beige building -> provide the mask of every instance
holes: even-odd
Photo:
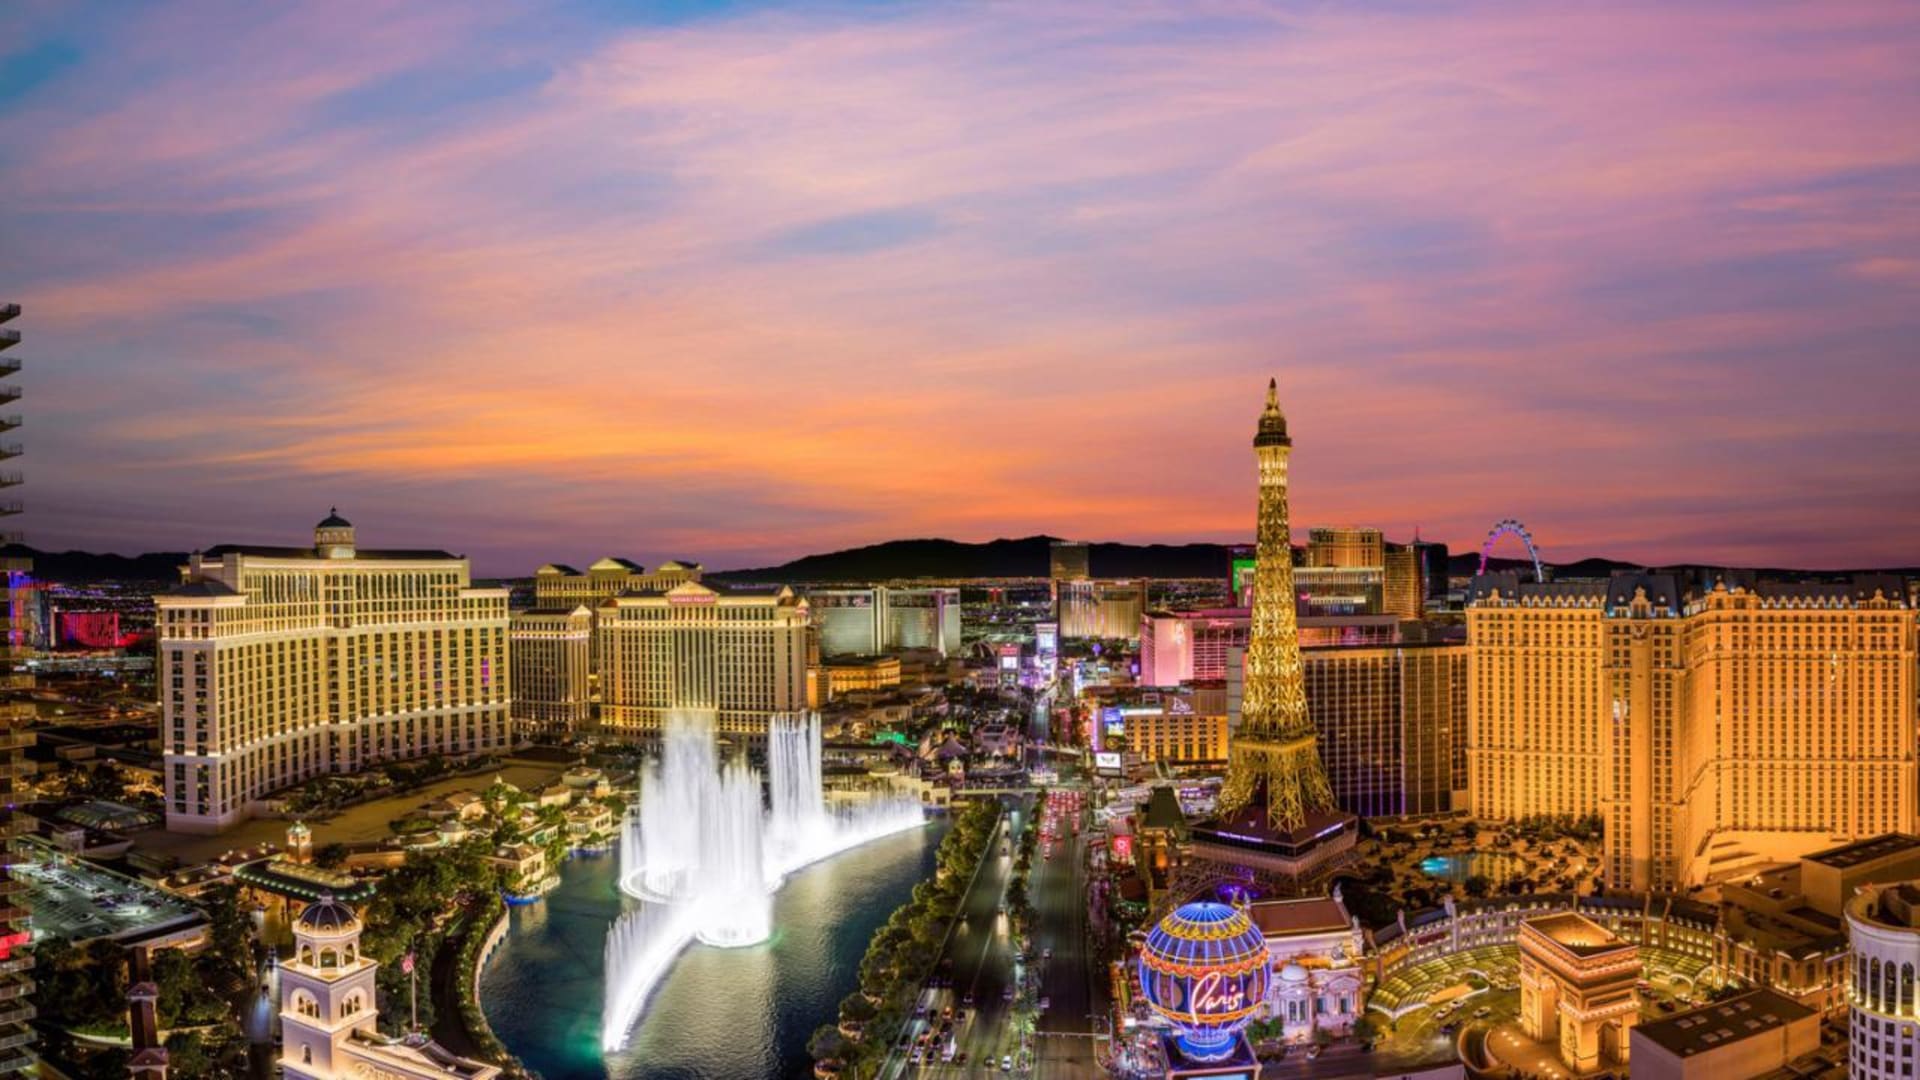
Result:
[[[1605,874],[1612,887],[1641,891],[1721,880],[1830,845],[1911,827],[1915,811],[1915,621],[1897,579],[1867,574],[1844,584],[1777,584],[1719,580],[1709,591],[1688,592],[1672,574],[1621,573],[1606,581],[1533,584],[1503,573],[1476,580],[1467,616],[1471,648],[1468,763],[1475,816],[1508,821],[1537,814],[1603,815],[1605,827]]]
[[[594,562],[584,573],[564,564],[547,564],[535,572],[534,585],[535,607],[570,607],[580,604],[596,607],[602,601],[631,592],[666,590],[686,582],[700,580],[704,568],[699,563],[671,561],[661,564],[651,574],[640,564],[624,558],[608,557]]]
[[[519,732],[562,737],[588,729],[592,718],[592,658],[593,610],[584,603],[572,606],[538,607],[511,614],[509,633],[513,688],[512,715]]]
[[[1411,644],[1388,647],[1316,647],[1301,650],[1308,708],[1319,737],[1320,755],[1340,808],[1365,818],[1441,815],[1466,805],[1467,647],[1459,644]]]
[[[1075,579],[1055,582],[1056,611],[1061,639],[1137,639],[1146,605],[1146,582],[1137,580],[1097,580]]]
[[[1820,1018],[1814,1011],[1766,990],[1755,990],[1634,1028],[1630,1038],[1633,1080],[1743,1080],[1774,1075],[1796,1059],[1821,1050]]]
[[[1641,970],[1637,946],[1578,913],[1539,916],[1522,924],[1519,935],[1520,1023],[1528,1037],[1557,1049],[1561,1060],[1577,1074],[1593,1073],[1605,1065],[1625,1065],[1630,1051],[1629,1035],[1640,1017],[1636,986]]]
[[[764,736],[769,715],[807,709],[809,608],[791,589],[754,590],[687,582],[666,589],[624,594],[603,602],[597,613],[596,644],[601,686],[601,731],[618,736],[650,736],[661,729],[668,713],[681,709],[714,712],[717,732]]]
[[[1418,550],[1410,545],[1390,544],[1385,546],[1383,568],[1383,613],[1405,620],[1419,619],[1423,614],[1426,589]]]
[[[244,820],[271,794],[323,774],[352,772],[380,762],[438,754],[457,757],[505,750],[510,746],[507,590],[472,588],[467,560],[444,552],[359,550],[350,523],[331,514],[317,527],[311,548],[274,548],[222,545],[194,555],[179,587],[156,598],[167,828],[180,832],[216,832]]]
[[[1381,530],[1367,527],[1311,527],[1304,557],[1306,566],[1314,568],[1379,568],[1383,566],[1385,546]]]

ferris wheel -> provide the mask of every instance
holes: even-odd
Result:
[[[1516,519],[1508,518],[1500,521],[1490,530],[1482,547],[1478,573],[1483,575],[1487,573],[1489,561],[1495,545],[1502,535],[1511,535],[1518,537],[1525,547],[1527,554],[1533,565],[1536,582],[1545,582],[1544,568],[1533,540],[1523,523]]]

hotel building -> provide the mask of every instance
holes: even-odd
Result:
[[[1865,888],[1846,902],[1845,919],[1852,950],[1849,966],[1850,1040],[1851,1051],[1850,1076],[1856,1080],[1911,1080],[1920,1061],[1920,1008],[1916,1008],[1916,972],[1920,970],[1920,885],[1912,882]]]
[[[1138,580],[1068,580],[1056,582],[1056,612],[1062,639],[1135,639],[1140,632],[1146,597],[1146,583]]]
[[[1467,616],[1470,646],[1468,762],[1473,811],[1481,819],[1510,820],[1537,814],[1603,815],[1605,822],[1604,872],[1611,887],[1643,892],[1721,880],[1830,845],[1912,827],[1915,810],[1915,620],[1897,579],[1867,574],[1843,584],[1786,584],[1720,579],[1708,590],[1687,590],[1673,574],[1621,573],[1604,582],[1523,583],[1512,573],[1476,579]]]
[[[949,587],[897,587],[875,586],[856,588],[811,588],[804,591],[818,631],[823,657],[866,656],[912,649],[929,649],[949,657],[962,649],[960,589]]]
[[[520,732],[555,737],[585,730],[592,726],[598,676],[596,653],[592,643],[596,613],[603,602],[630,592],[667,589],[700,578],[704,569],[699,563],[668,561],[649,573],[641,564],[623,558],[607,557],[594,562],[585,573],[565,564],[546,564],[535,573],[533,607],[511,614],[510,631],[514,694],[512,715]]]
[[[572,606],[536,607],[511,614],[509,632],[513,688],[512,715],[519,732],[560,738],[586,729],[591,725],[593,704],[591,663],[594,617],[592,608],[583,603]]]
[[[1390,647],[1335,647],[1302,649],[1307,708],[1317,730],[1321,757],[1340,809],[1368,818],[1443,814],[1466,805],[1467,647],[1456,644],[1407,644]]]
[[[1140,682],[1144,686],[1169,687],[1196,681],[1225,680],[1236,649],[1243,652],[1249,641],[1251,622],[1250,608],[1230,608],[1172,612],[1156,610],[1143,614],[1140,632]]]
[[[1057,540],[1050,542],[1049,559],[1049,579],[1054,582],[1087,580],[1090,576],[1090,545],[1084,542]]]
[[[16,818],[14,808],[34,769],[24,752],[36,739],[29,729],[37,712],[31,696],[34,680],[22,663],[31,631],[33,599],[30,558],[0,558],[0,572],[5,572],[6,640],[0,647],[0,853],[10,852],[17,837],[31,831],[29,818]],[[28,1022],[34,1018],[30,912],[25,905],[26,882],[11,878],[11,859],[0,859],[0,1077],[20,1075],[36,1062],[31,1048],[37,1036]],[[0,303],[0,376],[19,372],[22,361],[5,353],[21,341],[20,332],[4,325],[22,314],[18,304]],[[17,386],[0,384],[0,402],[17,401],[22,394]],[[0,472],[0,489],[18,486],[24,478],[17,472]],[[16,443],[0,443],[0,460],[19,456],[22,448]],[[0,416],[0,434],[18,427],[22,419],[17,416]],[[20,503],[0,500],[0,518],[20,513]],[[17,544],[21,537],[8,532],[3,540]]]
[[[608,557],[594,562],[584,573],[564,564],[547,564],[535,572],[534,593],[537,607],[569,607],[580,604],[596,606],[602,601],[630,592],[668,589],[688,581],[699,581],[704,570],[700,563],[673,561],[663,563],[650,573],[640,564],[624,558]]]
[[[501,751],[510,747],[507,590],[471,587],[468,560],[442,551],[358,550],[352,525],[334,513],[318,524],[311,548],[281,548],[222,545],[193,555],[179,587],[156,598],[167,828],[180,832],[217,832],[245,819],[271,794],[323,774],[353,772],[380,762],[438,754],[454,757]]]
[[[770,715],[807,709],[809,605],[789,588],[759,590],[686,582],[667,589],[625,594],[603,602],[598,611],[595,639],[601,687],[600,723],[603,734],[634,738],[652,737],[661,729],[668,714],[679,709],[714,712],[718,732],[764,737]]]

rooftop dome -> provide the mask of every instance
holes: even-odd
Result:
[[[352,528],[351,523],[339,515],[336,507],[330,507],[329,515],[317,524],[316,528]]]
[[[295,930],[304,933],[322,935],[340,935],[355,932],[360,928],[360,923],[352,908],[334,899],[332,893],[324,893],[320,899],[308,905],[300,914],[295,923]]]
[[[1282,982],[1292,984],[1307,982],[1308,974],[1305,968],[1298,963],[1290,962],[1282,968],[1279,977]]]

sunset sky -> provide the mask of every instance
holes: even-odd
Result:
[[[1548,555],[1822,566],[1920,564],[1920,10],[1910,3],[1284,4],[1191,2],[386,4],[98,3],[11,0],[0,45],[0,299],[20,301],[29,543],[128,552],[239,542],[296,543],[335,504],[371,546],[446,546],[498,575],[605,554],[742,566],[893,538],[1052,535],[1134,541],[1245,540],[1253,527],[1252,431],[1269,375],[1278,378],[1294,435],[1294,525],[1361,523],[1473,547],[1498,517],[1526,520]]]

